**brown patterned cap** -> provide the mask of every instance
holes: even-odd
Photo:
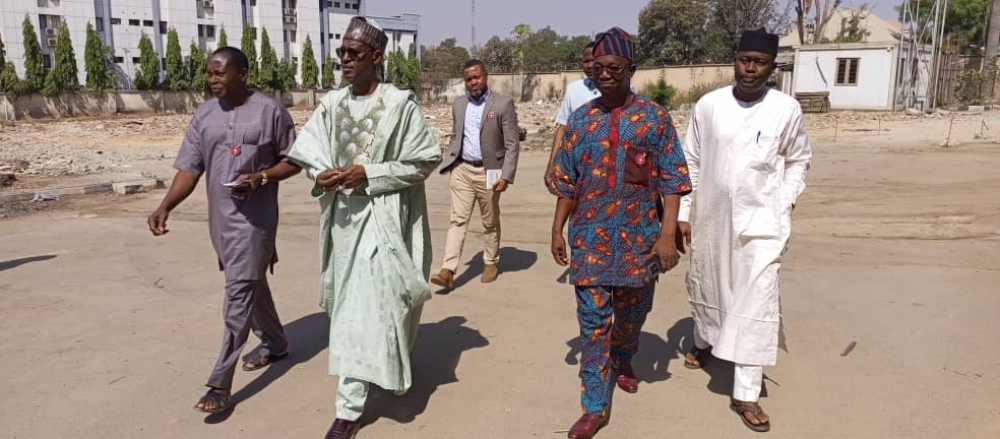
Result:
[[[364,17],[356,16],[351,19],[345,34],[344,39],[349,39],[359,41],[368,45],[374,49],[380,51],[384,51],[388,42],[388,38],[382,30],[368,22]]]

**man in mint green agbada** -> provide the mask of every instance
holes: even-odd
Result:
[[[441,162],[441,148],[430,131],[412,93],[378,81],[376,68],[382,61],[387,38],[384,32],[357,16],[350,23],[337,54],[341,58],[343,75],[352,85],[326,94],[287,156],[305,169],[315,184],[313,192],[321,204],[320,244],[321,280],[320,302],[331,317],[329,344],[329,374],[339,375],[335,421],[325,436],[329,439],[354,438],[371,383],[401,395],[411,387],[410,353],[415,340],[423,303],[430,297],[428,279],[432,254],[424,182]]]

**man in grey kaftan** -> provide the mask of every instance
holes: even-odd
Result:
[[[205,176],[211,241],[216,252],[219,269],[225,273],[226,293],[224,304],[225,330],[220,356],[206,386],[213,388],[195,407],[211,413],[227,409],[236,364],[251,329],[261,340],[260,347],[244,358],[244,370],[253,370],[286,357],[288,345],[272,299],[265,272],[278,261],[275,244],[278,221],[277,181],[295,174],[300,170],[283,159],[295,139],[294,124],[289,114],[281,104],[263,94],[247,90],[245,84],[245,56],[234,48],[224,48],[213,54],[209,66],[212,88],[217,97],[199,106],[192,119],[174,165],[178,172],[161,206],[150,216],[149,225],[155,236],[166,233],[165,224],[170,211],[192,192],[201,176]],[[232,182],[245,184],[233,186]]]

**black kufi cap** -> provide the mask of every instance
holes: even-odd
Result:
[[[778,35],[767,33],[763,27],[758,29],[747,31],[742,34],[737,51],[740,52],[756,52],[768,54],[773,56],[777,56],[779,40]]]

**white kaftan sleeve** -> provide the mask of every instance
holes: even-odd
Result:
[[[809,169],[812,153],[802,113],[800,108],[797,104],[793,111],[791,120],[786,130],[783,143],[784,148],[779,152],[785,159],[785,168],[782,186],[782,196],[787,205],[794,205],[798,197],[806,187],[806,175]]]
[[[696,104],[691,113],[691,117],[682,147],[687,164],[688,174],[691,184],[692,191],[686,195],[681,197],[677,220],[680,222],[689,222],[693,199],[696,194],[698,189],[699,167],[701,140],[701,133],[699,132],[698,117],[700,105]]]

